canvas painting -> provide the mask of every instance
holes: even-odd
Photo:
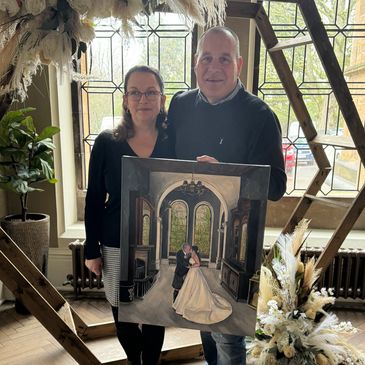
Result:
[[[158,159],[146,159],[134,157],[122,157],[121,242],[120,294],[119,317],[125,321],[197,329],[237,335],[254,335],[258,287],[257,274],[261,264],[268,187],[270,168],[266,166],[246,165]]]

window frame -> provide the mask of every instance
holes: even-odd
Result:
[[[74,143],[76,171],[76,176],[78,195],[78,207],[81,206],[83,200],[86,194],[87,186],[86,187],[87,175],[87,162],[85,158],[86,153],[84,145],[85,141],[83,114],[82,95],[81,97],[82,82],[78,81],[71,81],[72,114],[74,135]],[[193,65],[194,63],[194,59],[197,47],[198,37],[198,29],[197,25],[194,25],[191,31],[191,52],[190,61],[192,66],[190,70],[191,89],[196,87],[196,79]],[[82,63],[84,64],[83,68],[86,69],[86,59],[87,55],[83,54],[78,64],[74,63],[74,68],[76,72],[80,72]],[[83,220],[82,216],[78,213],[79,220]]]

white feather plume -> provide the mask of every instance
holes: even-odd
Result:
[[[0,0],[0,11],[4,12],[7,15],[5,16],[12,17],[14,16],[19,12],[20,8],[20,7],[17,1],[15,0]]]
[[[27,13],[34,15],[37,15],[44,11],[46,7],[46,0],[26,0],[28,1],[24,1],[24,7]]]
[[[314,269],[315,263],[313,258],[305,267],[300,259],[300,251],[309,221],[302,221],[298,226],[293,235],[284,235],[280,236],[261,271],[259,304],[256,338],[248,345],[249,360],[254,360],[253,364],[262,365],[288,363],[293,363],[302,365],[307,364],[309,359],[318,364],[339,365],[365,364],[365,355],[347,343],[343,336],[347,333],[353,333],[354,329],[350,323],[346,322],[339,323],[336,315],[327,313],[323,308],[328,304],[334,304],[334,299],[327,290],[323,288],[318,292],[313,286],[319,273]],[[318,316],[322,314],[322,318],[318,322]]]
[[[290,311],[290,307],[294,308],[296,301],[296,281],[297,261],[296,257],[292,254],[292,236],[288,234],[284,235],[280,235],[276,243],[276,247],[279,249],[282,263],[285,267],[285,273],[281,274],[278,278],[281,282],[282,288],[286,290],[288,295],[288,301],[287,301]]]
[[[41,63],[56,65],[62,73],[66,71],[69,75],[73,74],[71,64],[77,53],[80,42],[88,43],[96,36],[91,25],[94,18],[105,18],[113,16],[121,20],[122,29],[127,37],[132,35],[132,25],[136,17],[144,8],[146,1],[140,0],[130,0],[126,1],[116,0],[63,0],[29,0],[25,1],[11,0],[0,0],[0,96],[9,93],[15,92],[22,101],[26,98],[27,88],[31,84],[32,77],[37,71]],[[169,5],[180,13],[191,16],[192,20],[202,25],[215,25],[223,22],[225,15],[226,0],[162,0],[160,1],[148,2],[149,10],[154,12],[153,6],[164,3]],[[17,44],[14,48],[14,41],[18,39]]]

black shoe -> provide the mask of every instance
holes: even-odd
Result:
[[[22,301],[18,299],[15,299],[15,309],[16,313],[24,315],[28,315],[31,314],[29,310],[25,307]]]
[[[175,302],[177,296],[179,292],[180,291],[175,289],[173,293],[173,302]]]

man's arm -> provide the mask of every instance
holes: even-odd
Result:
[[[271,165],[268,199],[273,201],[277,201],[285,194],[287,178],[285,171],[285,164],[282,149],[282,140],[281,129],[279,121],[275,114],[269,110],[266,112],[266,119],[264,123],[262,123],[261,129],[257,135],[257,140],[253,142],[250,152],[250,163],[264,165]]]

